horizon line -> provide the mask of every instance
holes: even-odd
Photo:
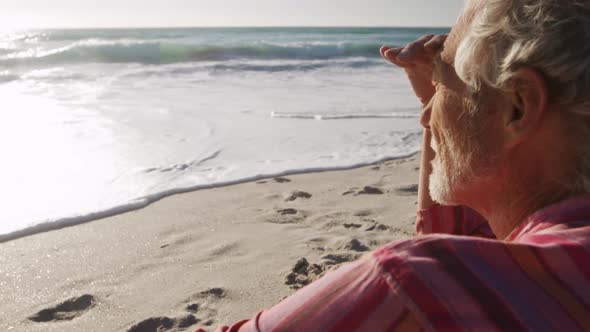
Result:
[[[280,28],[355,28],[371,28],[375,29],[382,28],[431,28],[435,29],[452,28],[452,26],[434,25],[436,26],[422,26],[418,25],[398,26],[376,25],[258,25],[249,25],[233,26],[229,25],[225,26],[217,26],[213,25],[209,26],[193,26],[189,25],[167,26],[160,26],[156,25],[152,26],[141,26],[96,26],[76,27],[72,26],[54,27],[29,27],[17,28],[17,30],[75,30],[106,29],[104,30],[113,29],[176,29],[223,28],[245,29],[246,28],[261,28],[265,29]]]

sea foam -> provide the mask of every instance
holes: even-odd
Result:
[[[426,33],[441,33],[447,30],[378,28],[331,28],[229,29],[134,29],[29,31],[0,37],[0,91],[7,108],[0,123],[0,147],[5,157],[0,176],[0,201],[6,202],[0,215],[0,241],[77,224],[139,208],[172,194],[288,174],[349,168],[412,154],[419,149],[422,134],[418,120],[420,110],[403,72],[381,60],[378,51],[380,44],[402,45]]]

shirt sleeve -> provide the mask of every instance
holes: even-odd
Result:
[[[462,206],[445,206],[437,204],[427,209],[417,211],[416,227],[417,233],[422,235],[438,233],[457,235],[461,235],[495,239],[496,237],[486,220],[480,215],[472,209]]]
[[[218,328],[217,332],[255,332],[288,331],[324,332],[364,331],[368,332],[406,330],[404,331],[419,330],[418,323],[413,314],[409,311],[389,284],[385,273],[372,255],[366,255],[358,261],[344,265],[302,289],[273,307],[256,315],[252,320],[239,322],[232,327],[226,326]],[[205,332],[203,329],[195,332]]]

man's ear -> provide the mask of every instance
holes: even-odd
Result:
[[[507,147],[513,147],[523,141],[528,135],[532,133],[537,126],[547,110],[547,87],[544,78],[537,70],[530,68],[522,68],[517,71],[513,77],[513,89],[510,93],[511,97],[510,107],[504,115],[505,131],[505,142]]]

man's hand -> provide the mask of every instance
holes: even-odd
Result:
[[[404,69],[411,83],[414,92],[424,107],[428,104],[434,95],[435,89],[432,82],[433,64],[434,56],[441,50],[446,39],[447,35],[426,35],[402,48],[392,48],[385,46],[381,48],[380,52],[383,57],[392,63]],[[435,204],[429,194],[429,177],[432,171],[431,161],[435,155],[430,146],[431,134],[429,130],[424,129],[421,163],[419,179],[418,210],[428,209]]]
[[[386,46],[381,47],[380,52],[385,59],[398,66],[404,69],[411,83],[414,92],[424,107],[430,101],[435,91],[432,81],[432,73],[433,69],[432,64],[435,55],[441,50],[448,35],[426,35],[407,45],[405,47],[393,48]]]

